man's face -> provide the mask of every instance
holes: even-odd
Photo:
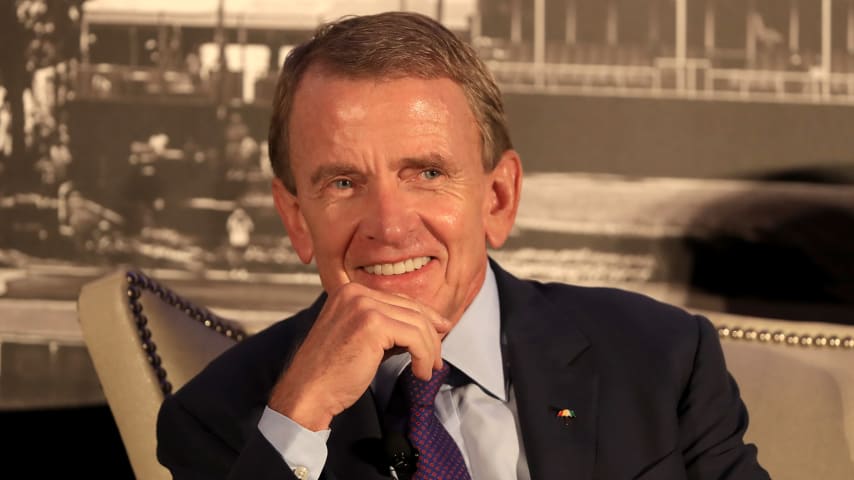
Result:
[[[347,282],[356,282],[377,290],[404,295],[419,300],[455,323],[480,289],[487,265],[486,241],[498,247],[508,235],[515,214],[519,184],[518,156],[510,150],[502,158],[501,167],[487,173],[481,162],[481,136],[461,87],[449,79],[350,79],[313,68],[306,73],[297,90],[290,119],[290,147],[291,167],[298,193],[293,197],[277,179],[274,183],[275,202],[297,252],[306,263],[314,256],[323,286],[330,293]],[[516,188],[508,205],[503,190]]]

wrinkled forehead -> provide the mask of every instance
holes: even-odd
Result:
[[[394,65],[363,70],[353,67],[334,65],[325,59],[320,58],[313,60],[300,76],[295,87],[294,98],[294,104],[301,91],[315,87],[319,81],[334,79],[354,82],[359,81],[371,82],[378,85],[404,79],[421,80],[428,82],[432,80],[444,80],[454,83],[462,94],[468,107],[468,112],[472,118],[477,119],[477,114],[473,99],[468,94],[462,83],[441,67],[430,65],[420,68],[415,68],[402,62],[400,65]]]
[[[294,136],[302,134],[294,131],[308,118],[322,117],[329,127],[360,119],[369,114],[384,111],[389,118],[407,117],[408,119],[429,122],[445,121],[454,123],[459,126],[471,125],[477,128],[477,119],[461,86],[447,77],[426,78],[401,75],[388,76],[348,75],[319,68],[306,72],[295,92],[290,121],[291,132]]]

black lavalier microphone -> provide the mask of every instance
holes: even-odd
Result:
[[[418,451],[413,447],[408,438],[399,432],[390,431],[386,431],[383,437],[383,444],[390,471],[393,478],[400,480],[410,480],[415,472],[419,455]]]

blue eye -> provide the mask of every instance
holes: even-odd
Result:
[[[443,174],[437,169],[426,169],[428,170],[424,170],[421,174],[424,178],[430,180],[435,179],[441,176]]]
[[[353,184],[353,182],[349,179],[338,179],[333,182],[333,186],[337,189],[347,189],[352,188]]]

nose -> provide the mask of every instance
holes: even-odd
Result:
[[[417,217],[412,202],[397,184],[378,186],[366,194],[360,227],[361,233],[366,239],[390,246],[403,246],[412,235]]]

